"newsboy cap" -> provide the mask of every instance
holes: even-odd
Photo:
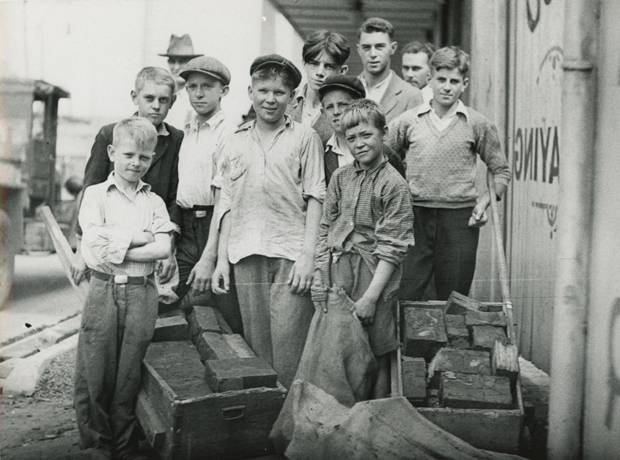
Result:
[[[288,73],[294,85],[294,88],[297,88],[301,82],[302,76],[300,72],[292,62],[282,56],[275,54],[271,54],[269,55],[260,56],[255,59],[250,68],[250,75],[254,75],[254,72],[267,65],[276,65],[282,68],[286,72]]]
[[[193,59],[188,62],[186,69],[179,73],[180,77],[186,80],[191,72],[195,72],[208,75],[221,81],[225,85],[229,85],[231,79],[231,75],[227,67],[218,60],[212,57],[202,56]]]
[[[343,89],[351,93],[356,99],[365,98],[366,94],[365,89],[361,81],[355,77],[343,74],[338,74],[327,77],[322,85],[318,90],[320,99],[322,100],[327,92],[336,89]]]

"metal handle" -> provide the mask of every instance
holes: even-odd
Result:
[[[234,406],[223,408],[221,409],[223,418],[228,421],[230,420],[234,420],[242,418],[245,416],[245,412],[246,406],[244,405],[237,405],[239,406]]]

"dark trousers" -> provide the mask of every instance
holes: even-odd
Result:
[[[454,209],[430,208],[414,206],[414,229],[415,245],[409,251],[403,263],[403,273],[399,293],[400,300],[420,300],[432,277],[434,275],[437,300],[446,300],[453,290],[468,296],[474,274],[479,233],[479,229],[467,226],[473,207]]]
[[[176,249],[176,257],[179,273],[179,284],[175,291],[180,300],[171,307],[178,308],[183,298],[190,292],[191,288],[187,281],[192,270],[201,257],[207,243],[213,212],[213,206],[200,207],[200,214],[205,216],[197,216],[195,210],[188,210],[182,209],[182,226],[181,235],[177,238]],[[243,333],[242,321],[234,281],[231,276],[231,286],[230,293],[217,296],[210,291],[200,296],[200,302],[196,303],[190,300],[190,304],[198,304],[212,306],[218,308],[234,333]]]
[[[138,445],[134,432],[136,426],[135,407],[141,380],[141,364],[153,335],[157,315],[158,293],[153,280],[144,285],[117,284],[91,277],[89,292],[84,306],[78,341],[74,395],[76,418],[82,449],[97,448],[121,456],[137,449]]]

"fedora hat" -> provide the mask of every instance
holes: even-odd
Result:
[[[180,37],[172,34],[170,40],[169,46],[167,52],[163,54],[159,54],[159,56],[170,57],[185,57],[191,59],[199,56],[203,56],[203,54],[195,54],[191,38],[188,33]]]

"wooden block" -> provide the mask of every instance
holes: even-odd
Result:
[[[222,314],[218,309],[214,309],[214,313],[217,319],[218,323],[219,324],[223,334],[233,334],[232,330],[224,318]]]
[[[442,311],[437,309],[415,308],[405,308],[404,312],[406,328],[406,340],[404,354],[411,357],[424,357],[429,362],[439,348],[446,346],[448,341],[445,322]]]
[[[189,326],[184,317],[174,316],[173,317],[157,318],[152,342],[175,341],[184,341],[189,339]]]
[[[467,327],[482,325],[487,325],[497,327],[506,327],[507,325],[506,318],[503,312],[476,312],[470,311],[465,314],[465,322]]]
[[[413,358],[405,356],[402,359],[403,395],[415,405],[422,405],[426,404],[427,397],[426,384],[426,361],[422,358]]]
[[[463,314],[469,311],[486,311],[486,308],[482,304],[482,303],[474,299],[468,297],[455,291],[453,291],[447,301],[444,311],[447,314]]]
[[[266,387],[276,387],[277,383],[277,374],[269,364],[263,359],[257,358],[210,360],[205,362],[205,379],[213,391],[220,392],[240,390],[251,388]]]
[[[441,379],[440,394],[440,402],[443,407],[470,409],[512,409],[512,397],[510,380],[507,377],[488,375],[464,374],[460,373],[444,372]]]
[[[470,348],[470,334],[468,329],[465,324],[465,315],[451,315],[447,314],[443,316],[445,318],[448,340],[450,347],[465,349]]]
[[[188,317],[190,336],[190,340],[196,345],[201,334],[205,332],[223,333],[222,328],[215,313],[215,309],[211,307],[193,306]]]
[[[222,336],[227,343],[230,347],[235,353],[238,358],[252,358],[257,356],[241,336],[237,334],[223,334]]]
[[[146,439],[154,449],[160,449],[164,446],[166,435],[166,429],[157,413],[152,406],[144,390],[141,390],[138,395],[135,409],[136,417],[140,420]]]
[[[234,359],[239,357],[229,345],[222,334],[213,332],[203,332],[197,342],[197,348],[202,361],[224,359]]]
[[[519,373],[518,354],[517,346],[513,344],[508,345],[504,344],[499,341],[496,341],[493,347],[491,357],[491,367],[493,375],[499,375],[507,377],[512,381],[515,381]]]
[[[496,340],[500,341],[503,345],[507,343],[507,337],[503,328],[484,325],[480,326],[471,326],[472,334],[472,344],[473,348],[491,351]]]
[[[449,371],[457,373],[471,374],[490,375],[491,371],[490,355],[487,351],[442,348],[437,353],[431,362],[428,369],[428,377],[431,388],[439,388],[442,373]]]

